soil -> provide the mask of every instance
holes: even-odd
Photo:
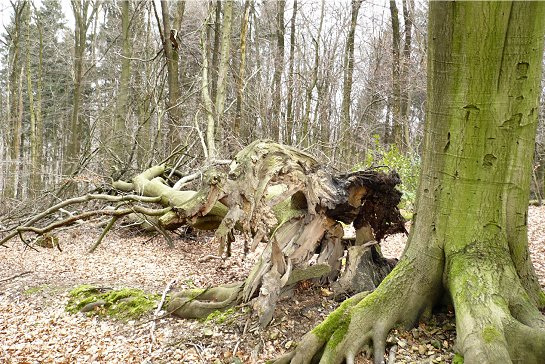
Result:
[[[175,278],[174,289],[202,287],[243,280],[256,258],[257,253],[242,259],[242,243],[238,240],[234,245],[233,256],[224,260],[215,257],[217,246],[209,235],[182,234],[175,239],[175,248],[169,249],[162,237],[137,235],[128,230],[112,231],[93,255],[86,253],[102,231],[98,228],[81,227],[59,233],[60,251],[56,249],[38,248],[36,252],[15,239],[9,245],[9,249],[0,247],[0,363],[262,363],[293,348],[302,335],[311,329],[339,304],[332,299],[330,290],[305,282],[297,287],[293,295],[281,301],[277,307],[273,321],[266,329],[259,329],[256,318],[251,317],[249,307],[240,306],[226,314],[200,321],[163,317],[152,322],[153,312],[144,317],[126,322],[106,317],[88,317],[85,313],[69,314],[65,309],[70,290],[83,283],[112,288],[138,288],[160,295]],[[423,323],[409,331],[393,330],[388,339],[388,355],[391,363],[448,363],[452,361],[455,329],[452,311],[435,314],[432,322]],[[528,222],[531,254],[541,285],[545,288],[545,207],[530,207]],[[406,243],[406,236],[399,234],[388,238],[381,244],[384,255],[399,258]],[[360,354],[357,363],[371,363]]]

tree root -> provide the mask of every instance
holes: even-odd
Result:
[[[383,363],[385,350],[387,333],[396,325],[401,324],[407,327],[413,326],[422,315],[429,315],[433,304],[436,300],[440,291],[441,264],[439,260],[431,266],[424,267],[414,264],[416,260],[405,257],[375,291],[359,293],[343,302],[340,307],[331,313],[326,320],[304,336],[295,351],[277,359],[274,363],[295,363],[299,364],[316,362],[325,363],[354,363],[355,357],[363,348],[368,353],[373,346],[374,363]],[[400,304],[399,292],[411,292],[403,298],[403,304]],[[417,277],[426,275],[426,279],[419,281]]]
[[[543,363],[545,356],[545,318],[533,303],[521,283],[511,262],[501,259],[481,261],[477,256],[466,253],[452,257],[447,266],[448,272],[455,271],[463,266],[464,274],[449,274],[448,284],[455,307],[456,315],[457,337],[456,350],[464,355],[464,363]],[[494,257],[502,257],[500,253]]]
[[[241,302],[241,294],[243,283],[239,282],[228,284],[206,289],[199,289],[187,290],[177,293],[167,306],[167,312],[171,313],[182,318],[201,318],[206,317],[211,313],[218,310],[224,310]]]

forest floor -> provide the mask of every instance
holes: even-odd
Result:
[[[85,253],[100,234],[100,228],[79,228],[59,234],[61,250],[40,248],[37,252],[27,248],[19,241],[10,242],[10,249],[0,248],[0,363],[262,363],[293,348],[304,333],[311,329],[338,305],[324,288],[308,285],[298,287],[294,296],[278,303],[272,323],[262,331],[247,313],[249,308],[239,307],[228,314],[205,320],[185,320],[168,317],[158,319],[152,329],[151,314],[140,319],[126,322],[110,318],[88,317],[84,313],[70,314],[64,309],[69,297],[68,292],[77,285],[88,284],[117,288],[125,287],[140,288],[160,295],[172,279],[177,279],[176,289],[210,286],[244,279],[256,258],[256,254],[242,259],[242,243],[235,244],[233,258],[202,260],[204,256],[216,254],[217,247],[211,241],[210,235],[186,236],[175,239],[175,249],[168,249],[162,237],[151,238],[121,230],[110,233],[94,254]],[[388,353],[395,363],[450,363],[454,354],[452,349],[455,332],[453,315],[447,312],[435,316],[434,320],[408,331],[393,331],[388,338]],[[530,207],[528,222],[531,254],[541,283],[545,288],[545,207]],[[399,235],[388,238],[382,245],[384,255],[398,258],[404,247],[407,237]],[[359,355],[357,363],[371,363],[364,356]]]

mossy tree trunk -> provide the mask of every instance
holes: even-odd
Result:
[[[316,355],[324,363],[352,362],[361,349],[372,345],[375,363],[383,363],[386,335],[393,326],[399,324],[411,326],[422,316],[427,316],[445,294],[452,302],[456,313],[457,338],[456,349],[464,357],[465,363],[542,363],[545,356],[545,319],[539,310],[545,306],[545,297],[539,285],[530,260],[527,241],[527,208],[538,110],[545,25],[545,4],[537,2],[431,2],[429,15],[428,104],[423,161],[414,225],[406,251],[397,266],[372,294],[353,297],[303,338],[296,351],[282,358],[278,362],[307,363]]]

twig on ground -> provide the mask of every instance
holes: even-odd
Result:
[[[30,271],[26,271],[21,273],[20,273],[7,278],[1,279],[0,282],[1,283],[17,278],[22,276],[27,275],[34,272]]]
[[[156,321],[159,317],[158,316],[161,311],[165,301],[168,293],[172,288],[172,287],[177,281],[177,279],[174,279],[169,282],[164,290],[159,303],[154,313],[154,320],[151,321],[150,332],[150,336],[151,340],[150,344],[149,353],[151,354],[153,350],[153,344],[154,344],[156,340],[155,341],[154,331],[156,327]]]

